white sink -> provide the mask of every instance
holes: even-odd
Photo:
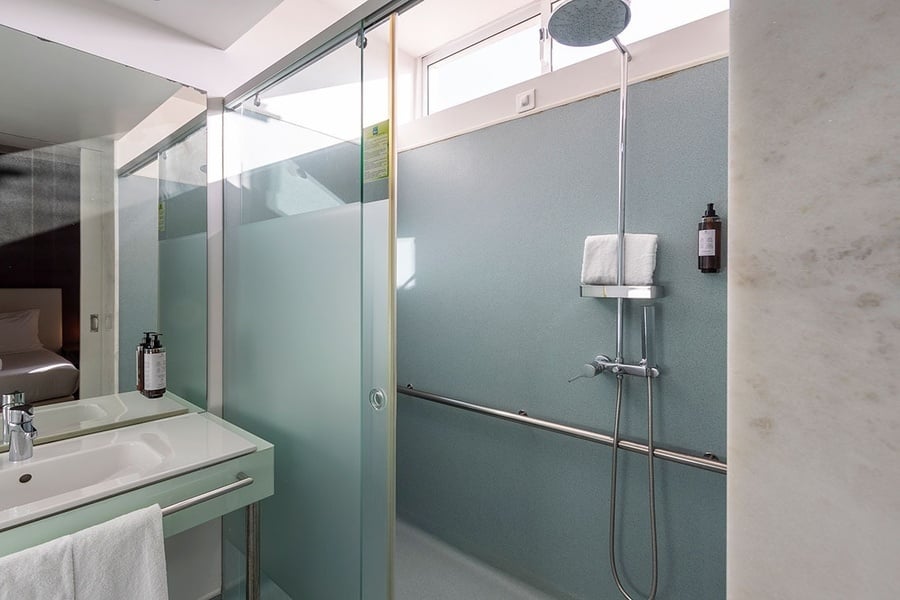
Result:
[[[11,464],[5,454],[0,454],[0,531],[107,497],[214,464],[255,451],[255,446],[243,438],[197,413],[192,413],[35,447],[32,459]]]

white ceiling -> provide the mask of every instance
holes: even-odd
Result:
[[[225,96],[361,4],[364,0],[0,0],[4,8],[0,13],[0,24],[175,80],[209,92],[211,96]],[[407,55],[420,56],[526,4],[530,0],[426,0],[400,17],[398,29],[398,45]]]
[[[304,27],[314,32],[363,4],[360,0],[143,0],[10,0],[16,8],[0,17],[0,21],[67,45],[49,42],[0,26],[0,50],[2,56],[22,58],[0,64],[0,144],[23,147],[64,143],[120,134],[127,132],[181,87],[175,83],[65,46],[71,45],[152,70],[153,56],[162,51],[161,60],[171,65],[198,63],[193,68],[215,80],[238,72],[236,82],[221,84],[226,92],[242,81],[239,71],[253,72],[282,53],[305,42]],[[501,16],[528,0],[428,0],[401,17],[398,41],[405,52],[416,56],[459,36],[490,19]],[[178,42],[175,35],[205,45],[207,54]],[[153,43],[160,43],[165,50],[155,51]],[[145,65],[132,57],[150,58]]]
[[[167,27],[222,50],[228,48],[274,9],[283,0],[101,0],[101,2],[119,7],[140,17]]]
[[[39,142],[57,144],[121,134],[131,129],[183,86],[131,68],[0,26],[0,56],[23,58],[3,60],[0,65],[0,134],[6,134],[0,143],[22,147],[35,147]]]

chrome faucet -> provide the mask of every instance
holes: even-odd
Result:
[[[33,407],[29,404],[22,404],[9,407],[8,411],[9,443],[9,461],[14,462],[30,459],[33,454],[33,440],[37,435],[37,431],[33,424]]]
[[[13,406],[25,404],[24,393],[17,391],[0,395],[0,406],[2,406],[2,438],[0,438],[0,444],[8,444],[10,440],[9,415],[9,409]]]

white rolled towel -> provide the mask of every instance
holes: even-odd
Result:
[[[74,569],[75,599],[106,600],[168,600],[162,514],[159,505],[153,505],[72,534],[72,549]]]
[[[585,238],[581,282],[590,285],[615,285],[617,280],[617,235],[591,235]],[[652,285],[656,262],[658,236],[654,234],[629,234],[625,234],[625,285]]]

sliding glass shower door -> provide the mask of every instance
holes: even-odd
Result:
[[[393,426],[394,422],[392,257],[393,221],[388,65],[391,50],[387,37],[358,32],[241,103],[226,115],[225,280],[225,383],[224,417],[275,444],[276,494],[261,504],[262,598],[389,598],[390,542],[393,513]],[[224,573],[227,599],[242,597],[241,521],[237,518],[226,522]]]

